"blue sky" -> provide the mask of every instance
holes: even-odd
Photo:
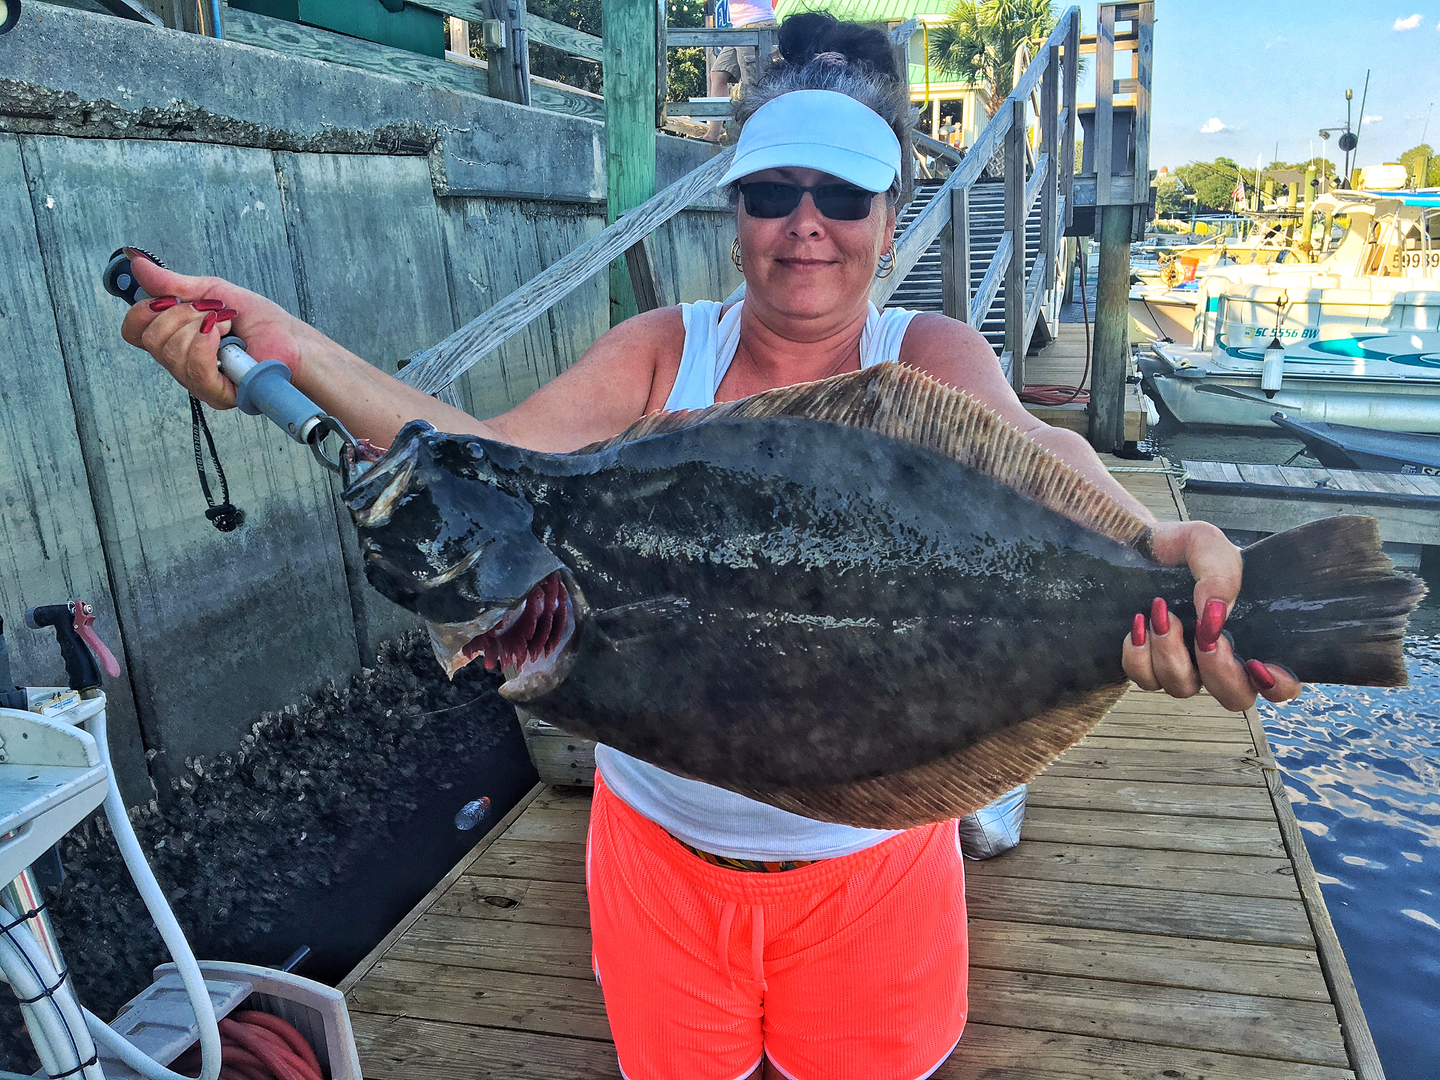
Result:
[[[1358,165],[1395,160],[1401,152],[1420,142],[1428,110],[1435,104],[1425,141],[1440,145],[1440,0],[1306,0],[1156,0],[1151,167],[1226,156],[1253,167],[1258,152],[1268,164],[1274,157],[1291,162],[1322,151],[1318,128],[1345,124],[1345,88],[1353,88],[1352,119],[1358,127],[1366,68],[1372,71],[1358,154]],[[1094,5],[1085,6],[1086,32],[1093,31]],[[1332,162],[1338,153],[1333,136],[1326,149]]]

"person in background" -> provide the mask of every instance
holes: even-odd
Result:
[[[729,97],[733,83],[743,87],[755,78],[758,61],[757,49],[753,46],[727,46],[714,52],[708,75],[708,92],[711,97]],[[777,20],[770,0],[714,0],[714,27],[719,28],[736,28],[774,26]],[[720,142],[723,132],[723,120],[711,120],[705,137],[707,141]]]

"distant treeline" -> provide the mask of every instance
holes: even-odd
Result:
[[[1247,199],[1252,199],[1258,179],[1262,184],[1267,175],[1280,171],[1294,171],[1303,174],[1313,166],[1317,177],[1338,178],[1338,168],[1334,160],[1319,157],[1295,162],[1273,161],[1259,170],[1243,166],[1228,157],[1219,157],[1210,162],[1191,162],[1164,173],[1157,178],[1157,213],[1162,216],[1188,216],[1193,208],[1197,213],[1220,212],[1232,209],[1237,180],[1243,183]],[[1399,162],[1405,166],[1414,187],[1440,187],[1440,159],[1429,144],[1420,144],[1400,155]],[[1276,184],[1277,193],[1283,193],[1283,185]]]

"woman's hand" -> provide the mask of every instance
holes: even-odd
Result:
[[[1254,705],[1257,692],[1273,703],[1286,701],[1298,696],[1302,686],[1286,669],[1251,658],[1242,667],[1222,630],[1241,586],[1242,563],[1240,552],[1217,527],[1205,522],[1180,522],[1154,525],[1150,553],[1163,565],[1187,565],[1195,579],[1194,604],[1199,615],[1195,635],[1194,663],[1186,649],[1180,621],[1169,614],[1164,599],[1156,598],[1148,613],[1138,613],[1123,646],[1124,672],[1144,690],[1163,690],[1175,697],[1190,697],[1203,686],[1224,708],[1237,712]]]
[[[218,278],[184,276],[161,267],[138,252],[129,250],[135,279],[153,299],[139,302],[128,311],[120,330],[125,341],[150,353],[170,374],[197,398],[216,409],[227,409],[235,406],[235,387],[217,370],[218,341],[230,332],[245,339],[248,352],[258,359],[279,359],[294,371],[300,366],[303,342],[315,332],[272,301]]]

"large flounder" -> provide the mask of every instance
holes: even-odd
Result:
[[[891,829],[966,814],[1035,774],[1094,725],[1125,689],[1119,646],[1134,614],[1162,595],[1178,617],[1193,626],[1192,576],[1147,559],[1148,524],[973,399],[904,366],[887,364],[690,413],[652,415],[610,441],[558,456],[407,424],[385,457],[344,492],[359,529],[368,579],[378,590],[429,621],[438,656],[450,672],[478,655],[509,676],[500,692],[551,723],[667,768],[814,818]],[[1392,570],[1371,518],[1349,517],[1308,525],[1245,549],[1244,588],[1227,624],[1238,655],[1285,664],[1305,681],[1403,685],[1402,629],[1424,586]]]

